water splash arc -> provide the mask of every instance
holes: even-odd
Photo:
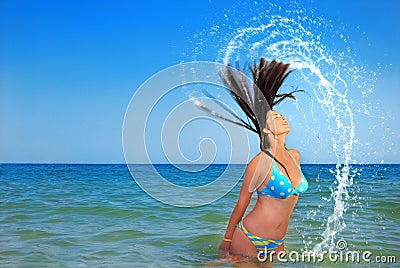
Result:
[[[241,24],[239,20],[233,22],[234,27],[224,34],[224,39],[218,51],[217,62],[228,64],[251,61],[263,57],[291,63],[291,66],[297,70],[293,84],[299,84],[308,91],[310,107],[304,107],[296,102],[296,109],[302,113],[304,121],[304,127],[315,139],[321,146],[320,156],[326,148],[336,159],[336,168],[333,173],[334,181],[330,190],[331,197],[320,202],[334,202],[332,215],[326,218],[325,229],[322,233],[318,243],[312,247],[313,251],[318,252],[325,250],[329,251],[334,249],[337,235],[345,229],[346,225],[343,216],[348,206],[349,194],[348,190],[353,184],[353,173],[350,172],[355,138],[355,127],[351,102],[348,96],[348,90],[359,89],[361,84],[365,89],[365,82],[360,75],[361,69],[356,64],[345,34],[329,25],[325,20],[315,16],[295,3],[292,10],[283,10],[277,5],[271,5],[264,9],[258,8],[258,15],[246,21],[245,27],[236,27]],[[325,116],[326,124],[329,134],[321,138],[319,133],[318,124],[315,114],[322,112]],[[221,25],[215,25],[210,35],[215,36],[217,31],[221,31]],[[304,246],[309,251],[311,241]],[[335,43],[337,47],[328,46],[329,42]],[[231,14],[226,14],[226,17],[236,18]],[[304,149],[308,144],[302,143]]]

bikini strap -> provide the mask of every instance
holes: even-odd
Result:
[[[286,150],[290,156],[293,160],[299,170],[301,170],[296,160],[289,151],[290,150]]]
[[[247,235],[248,233],[247,229],[244,227],[243,222],[242,224],[243,219],[242,218],[238,224],[238,228],[242,229],[245,234]]]

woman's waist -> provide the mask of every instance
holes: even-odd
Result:
[[[281,213],[275,213],[271,212],[266,214],[267,213],[255,213],[252,211],[243,219],[243,223],[249,232],[255,235],[266,238],[273,239],[282,239],[286,234],[290,218],[290,213],[289,216]]]

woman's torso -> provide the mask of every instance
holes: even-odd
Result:
[[[298,194],[299,187],[302,191],[307,189],[308,185],[299,167],[290,153],[285,156],[280,157],[280,162],[286,167],[286,171],[272,160],[272,168],[268,173],[267,178],[261,186],[257,188],[259,195],[256,204],[252,210],[244,219],[244,224],[249,232],[258,236],[271,239],[282,239],[286,234],[291,214],[298,200]],[[281,193],[276,196],[271,192],[270,188],[274,190],[274,185],[276,188],[281,187],[287,190],[284,195]],[[267,188],[269,191],[268,197],[262,194]],[[271,181],[271,176],[272,175],[273,181]],[[292,191],[292,194],[287,193]],[[295,191],[297,194],[293,194]]]
[[[243,220],[246,227],[249,232],[255,235],[266,238],[271,239],[281,239],[285,236],[289,223],[290,217],[297,202],[298,198],[297,196],[292,196],[286,199],[280,199],[269,197],[261,197],[259,196],[255,206],[252,210]]]

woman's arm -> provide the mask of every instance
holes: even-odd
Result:
[[[259,157],[256,157],[251,160],[246,169],[238,200],[236,205],[231,215],[224,237],[227,241],[223,241],[220,246],[220,250],[229,250],[230,242],[229,240],[231,240],[237,223],[238,223],[243,216],[246,210],[251,199],[252,194],[249,190],[249,185],[253,178],[256,179],[258,175],[257,168],[259,161]]]

